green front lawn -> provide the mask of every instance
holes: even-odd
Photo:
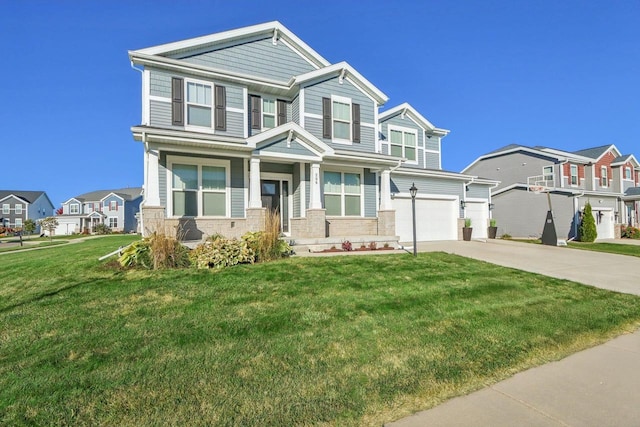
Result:
[[[573,242],[569,242],[568,245],[572,248],[587,250],[610,253],[614,254],[627,255],[633,256],[640,257],[640,245],[627,244],[605,243],[593,243]]]
[[[1,255],[0,274],[0,425],[224,425],[252,426],[283,425],[378,425],[500,380],[525,369],[569,354],[640,326],[640,299],[441,253],[395,255],[294,258],[267,264],[237,266],[217,273],[206,271],[120,271],[96,259],[134,240],[135,236],[115,236],[37,251]]]

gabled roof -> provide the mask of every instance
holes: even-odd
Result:
[[[168,56],[178,54],[183,51],[191,50],[195,48],[213,48],[219,45],[226,45],[230,43],[251,37],[262,35],[271,35],[276,40],[281,38],[294,48],[304,57],[318,68],[325,67],[331,64],[278,21],[273,21],[265,23],[217,33],[160,45],[150,47],[129,52],[130,57],[136,56],[136,54],[149,55]]]
[[[114,194],[122,198],[123,200],[128,201],[133,200],[141,196],[142,191],[142,187],[130,187],[114,190],[99,190],[86,193],[72,198],[65,202],[65,204],[74,199],[81,203],[88,202],[98,202],[111,194]]]
[[[408,103],[404,103],[379,114],[379,121],[381,122],[398,114],[403,114],[408,116],[419,125],[426,130],[441,136],[445,136],[451,131],[444,129],[436,128],[433,124],[424,117]]]
[[[334,150],[329,146],[296,123],[294,122],[289,122],[284,124],[260,133],[247,139],[247,145],[255,149],[260,144],[278,140],[283,138],[294,139],[314,154],[320,159],[326,155],[330,155],[334,154]]]
[[[28,203],[32,203],[36,201],[40,197],[44,194],[47,194],[43,191],[31,191],[9,190],[0,190],[0,200],[4,199],[9,196],[13,195],[19,198]]]
[[[609,151],[612,150],[615,156],[617,157],[621,155],[620,151],[612,144],[608,144],[610,145],[605,145],[576,151],[572,152],[575,154],[593,159],[598,160],[605,154]]]
[[[384,104],[388,99],[388,97],[365,78],[350,65],[346,62],[343,61],[320,69],[296,76],[295,76],[290,84],[295,85],[301,84],[331,75],[337,75],[341,79],[348,78],[371,97],[380,105]]]
[[[612,161],[611,165],[614,166],[621,166],[626,164],[627,163],[631,163],[635,169],[640,167],[640,165],[633,154],[626,154],[628,155],[623,155],[616,158]]]

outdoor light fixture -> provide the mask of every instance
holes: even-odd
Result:
[[[462,201],[461,199],[460,204],[461,209],[465,209],[466,207],[466,203],[463,199]]]
[[[489,203],[488,207],[491,212],[494,208],[494,204],[493,203]]]
[[[414,257],[417,257],[417,247],[416,226],[416,222],[415,203],[415,199],[418,190],[416,186],[415,188],[415,183],[413,183],[411,188],[409,189],[412,200],[412,206],[413,228],[413,253]]]

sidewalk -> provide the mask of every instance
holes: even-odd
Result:
[[[480,427],[521,426],[640,426],[640,331],[615,338],[602,345],[580,352],[558,361],[522,372],[506,380],[466,396],[455,398],[436,407],[385,425],[391,427],[445,426],[476,426]],[[486,242],[432,242],[419,244],[419,251],[442,251],[546,275],[575,281],[615,291],[640,295],[640,258],[510,241],[490,240]]]
[[[602,345],[574,354],[562,360],[525,371],[494,385],[466,396],[455,398],[436,407],[386,425],[388,427],[408,427],[431,426],[435,427],[470,426],[478,427],[525,426],[582,426],[586,427],[621,426],[640,426],[640,330],[632,334],[623,335]]]

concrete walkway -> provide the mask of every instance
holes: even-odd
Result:
[[[436,407],[386,425],[388,427],[457,426],[497,427],[506,426],[640,426],[640,331],[616,338],[602,345],[577,353],[562,360],[525,371],[494,385],[468,395],[450,400]],[[559,278],[567,279],[611,290],[640,295],[640,258],[607,254],[561,247],[554,247],[502,240],[490,240],[486,242],[436,242],[419,244],[420,251],[442,251]]]

